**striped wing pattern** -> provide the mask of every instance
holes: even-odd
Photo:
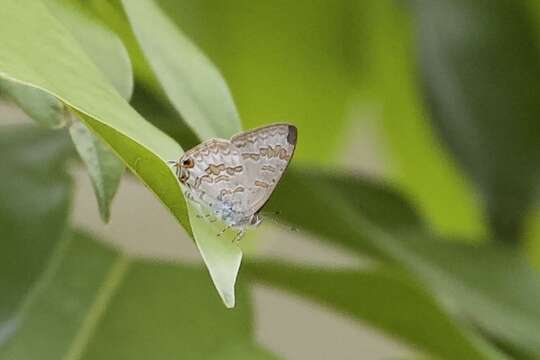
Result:
[[[294,126],[287,124],[272,124],[233,136],[230,140],[220,139],[211,139],[204,142],[185,153],[177,163],[180,168],[179,177],[184,186],[187,197],[198,203],[230,226],[243,228],[249,223],[252,216],[258,213],[267,201],[281,178],[293,155],[296,143],[297,131]]]

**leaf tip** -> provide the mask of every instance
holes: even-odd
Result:
[[[220,295],[225,305],[228,309],[231,309],[235,307],[235,298],[234,289],[231,289],[233,290],[229,292],[220,293]]]
[[[98,205],[100,217],[102,221],[104,224],[108,224],[110,221],[110,211],[108,205],[104,204],[104,205],[101,204],[99,198],[98,199]]]

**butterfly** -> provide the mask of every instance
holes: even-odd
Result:
[[[235,240],[239,240],[244,234],[247,228],[258,226],[262,220],[260,212],[269,199],[284,173],[293,156],[297,140],[297,127],[284,123],[276,123],[234,135],[230,140],[216,138],[207,140],[184,153],[178,160],[170,161],[176,168],[176,174],[183,187],[186,198],[200,205],[206,214],[219,219],[227,226],[219,235],[230,228],[239,230]]]

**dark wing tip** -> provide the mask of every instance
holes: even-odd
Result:
[[[296,145],[297,139],[297,128],[294,126],[289,124],[288,129],[287,142],[292,145]]]

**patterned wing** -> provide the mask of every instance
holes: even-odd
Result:
[[[229,225],[241,227],[249,223],[253,215],[258,212],[267,201],[283,174],[293,154],[296,142],[296,127],[286,124],[275,124],[236,135],[231,140],[217,139],[210,139],[188,151],[181,157],[177,163],[179,179],[185,186],[185,192],[187,196],[209,210]]]
[[[189,150],[182,156],[178,162],[181,169],[180,176],[180,180],[187,188],[186,194],[193,200],[207,207],[213,211],[221,206],[225,200],[224,195],[230,192],[240,192],[242,188],[242,175],[245,171],[241,161],[240,152],[232,146],[229,140],[219,139],[210,139]]]
[[[239,134],[231,138],[231,142],[233,146],[239,153],[239,157],[244,167],[242,178],[245,182],[242,184],[245,188],[245,204],[247,213],[252,214],[257,213],[264,205],[268,200],[273,191],[280,180],[292,157],[295,149],[297,137],[297,129],[293,125],[287,124],[273,124]]]

